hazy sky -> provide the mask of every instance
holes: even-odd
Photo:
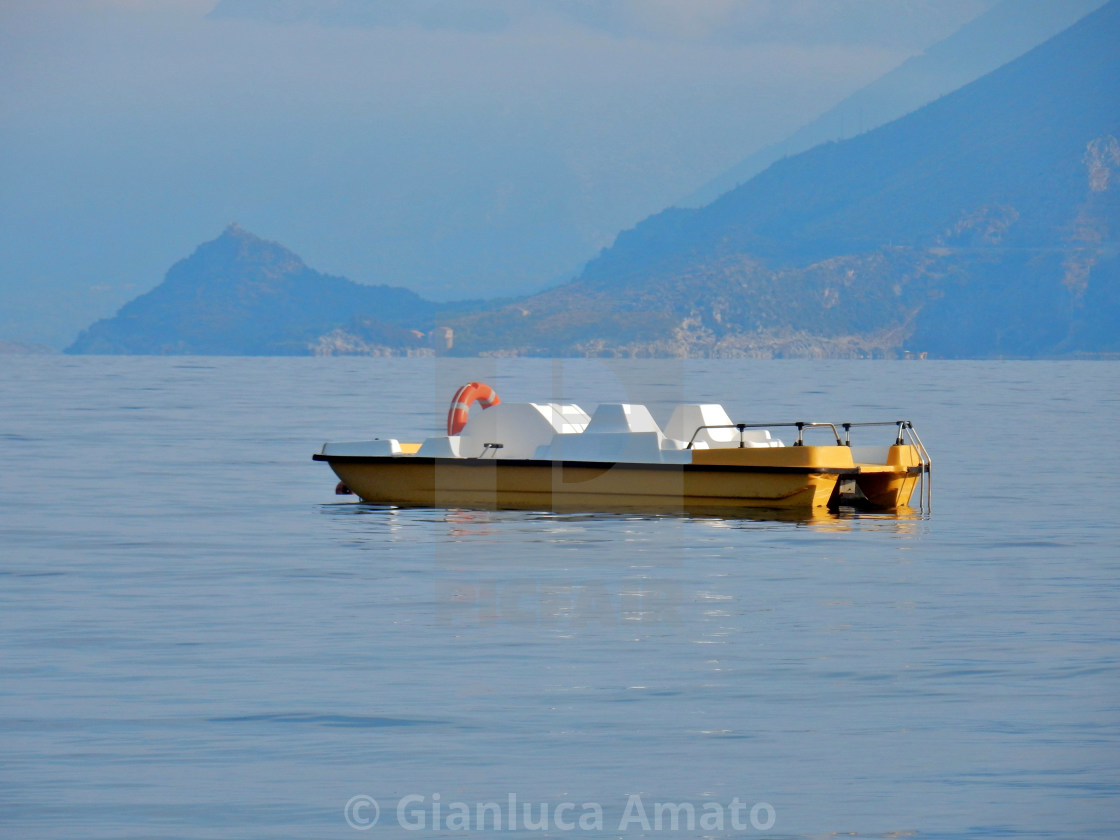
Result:
[[[642,218],[669,205],[763,145],[779,140],[829,107],[994,4],[992,0],[315,0],[4,0],[0,5],[0,225],[0,338],[68,343],[81,327],[157,284],[171,264],[232,221],[298,251],[313,267],[361,281],[404,285],[438,298],[520,293],[557,281]]]

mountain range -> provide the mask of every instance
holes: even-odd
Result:
[[[82,334],[68,352],[196,353],[429,352],[464,354],[719,356],[897,356],[910,353],[949,357],[1046,356],[1117,353],[1120,343],[1120,96],[1120,0],[1112,0],[1069,29],[971,84],[875,130],[779,161],[701,209],[670,208],[623,233],[572,282],[513,302],[446,306],[441,309],[402,288],[364,286],[314,272],[290,252],[233,227],[170,270],[164,283]]]
[[[1059,35],[970,85],[874,131],[781,161],[700,210],[671,208],[619,236],[573,283],[495,311],[475,314],[458,327],[463,352],[480,349],[498,335],[512,352],[565,354],[740,355],[897,355],[906,351],[953,357],[1068,355],[1120,351],[1120,265],[1117,260],[1120,204],[1120,2],[1114,0]]]

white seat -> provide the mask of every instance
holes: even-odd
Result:
[[[584,432],[576,435],[555,435],[550,444],[537,449],[535,457],[543,460],[642,463],[660,463],[667,460],[675,462],[679,459],[676,452],[667,450],[663,455],[662,449],[666,439],[646,406],[634,404],[603,404],[596,409]]]
[[[890,450],[889,446],[850,446],[852,458],[855,463],[874,464],[886,464],[889,458]]]
[[[765,429],[747,429],[742,433],[743,445],[748,448],[771,447],[781,447],[785,444],[779,439],[773,439],[769,431]]]
[[[717,404],[682,404],[675,407],[665,428],[665,434],[671,439],[683,441],[685,445],[692,439],[694,448],[733,448],[741,446],[752,448],[784,446],[782,441],[773,439],[767,429],[744,429],[741,434],[736,428],[701,428],[706,427],[734,426],[723,407]]]
[[[683,404],[675,406],[665,429],[665,434],[670,438],[682,441],[686,444],[691,440],[703,443],[712,448],[739,446],[739,432],[733,428],[709,428],[696,432],[704,426],[731,426],[732,422],[723,407],[718,404]]]
[[[376,439],[365,441],[325,443],[322,448],[321,453],[325,455],[350,456],[392,456],[401,455],[402,451],[398,439]]]

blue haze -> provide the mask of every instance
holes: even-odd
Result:
[[[940,41],[855,93],[778,143],[758,150],[677,203],[682,206],[699,207],[711,203],[724,193],[745,182],[775,162],[830,141],[839,141],[892,121],[1004,65],[1063,30],[1104,4],[1104,0],[1070,0],[1058,4],[1044,0],[1003,0]]]
[[[154,286],[174,260],[234,220],[292,248],[321,270],[363,282],[403,285],[434,298],[525,293],[569,276],[625,228],[672,203],[755,149],[775,142],[992,5],[995,0],[962,0],[900,5],[894,0],[811,0],[794,5],[700,1],[553,3],[491,2],[511,20],[497,31],[464,22],[455,2],[219,3],[215,0],[7,0],[0,8],[0,183],[0,252],[0,339],[38,340],[63,348],[83,328]],[[413,10],[397,21],[341,13],[391,7]],[[271,20],[277,7],[290,10],[288,23]]]

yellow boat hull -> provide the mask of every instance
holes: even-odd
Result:
[[[918,480],[917,455],[910,446],[894,446],[886,465],[855,465],[848,447],[798,447],[695,450],[691,464],[558,462],[530,460],[315,455],[315,459],[327,461],[344,484],[367,503],[405,506],[498,509],[614,511],[636,510],[689,512],[758,509],[813,511],[840,503],[840,481],[855,482],[871,507],[888,510],[906,506]]]

